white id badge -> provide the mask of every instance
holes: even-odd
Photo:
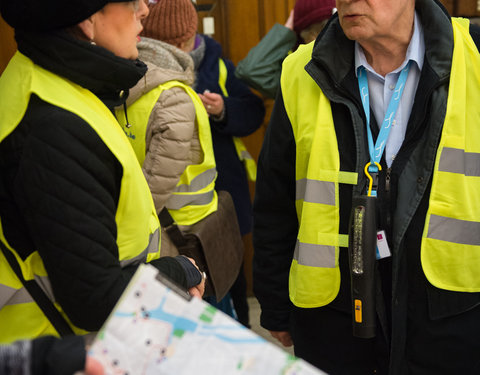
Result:
[[[381,230],[377,232],[377,241],[376,254],[376,258],[377,260],[389,257],[391,256],[391,253],[386,239],[385,230]]]

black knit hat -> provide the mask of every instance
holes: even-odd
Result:
[[[104,7],[108,3],[113,2],[130,1],[128,0],[25,0],[0,0],[0,13],[6,22],[15,29],[31,31],[45,31],[64,28],[76,25]]]

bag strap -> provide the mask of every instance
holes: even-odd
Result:
[[[173,242],[176,247],[181,247],[187,244],[187,240],[185,239],[184,235],[180,230],[166,207],[163,208],[158,215],[159,220],[162,228],[164,228],[172,242]]]
[[[19,264],[16,258],[5,246],[1,240],[0,243],[0,247],[10,266],[31,296],[50,322],[54,327],[61,337],[69,336],[74,334],[73,330],[48,297],[43,289],[39,285],[36,280],[25,280]]]

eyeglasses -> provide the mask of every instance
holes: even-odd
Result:
[[[140,6],[140,1],[145,1],[143,0],[134,0],[132,1],[124,1],[125,5],[131,6],[136,13],[139,10]]]

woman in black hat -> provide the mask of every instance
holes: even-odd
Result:
[[[159,225],[149,190],[129,142],[113,116],[113,108],[124,104],[130,88],[146,73],[146,65],[137,59],[136,41],[142,29],[141,21],[149,12],[143,0],[128,1],[102,0],[0,0],[0,14],[15,30],[18,51],[0,79],[0,311],[0,343],[53,334],[79,334],[98,330],[109,315],[139,264],[148,262],[194,294],[202,295],[204,284],[200,273],[186,257],[159,258]],[[68,319],[66,325],[54,314],[41,312],[45,305],[31,289],[33,279]]]

